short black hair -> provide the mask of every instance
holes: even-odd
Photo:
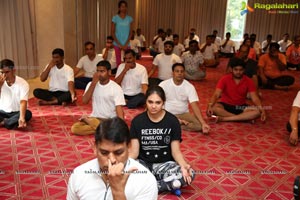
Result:
[[[172,45],[170,46],[174,47],[174,45],[173,41],[166,41],[165,43],[164,41],[164,46],[167,45]]]
[[[147,100],[149,96],[153,94],[157,94],[162,100],[164,103],[166,100],[166,98],[164,90],[159,86],[157,85],[152,85],[154,86],[150,86],[146,92],[145,97]]]
[[[161,28],[159,28],[157,32],[158,34],[163,33],[164,33],[164,30]]]
[[[280,46],[277,42],[274,42],[270,43],[269,49],[270,47],[270,49],[274,47],[275,48],[277,49],[275,50],[279,50]]]
[[[4,69],[2,68],[7,67],[10,69],[14,69],[15,66],[13,61],[8,59],[4,59],[0,61],[0,69]]]
[[[96,66],[98,67],[99,66],[103,66],[108,70],[112,69],[111,68],[111,64],[107,61],[105,60],[101,60],[103,61],[98,62]]]
[[[175,67],[179,66],[183,67],[184,71],[185,69],[185,65],[182,63],[174,63],[172,66],[172,70],[174,73]]]
[[[88,41],[86,42],[85,42],[84,46],[86,47],[88,45],[92,45],[95,49],[95,43],[91,42],[92,41]]]
[[[62,57],[64,57],[64,50],[60,48],[57,48],[52,51],[52,55],[57,54],[61,56]]]
[[[107,39],[108,40],[112,40],[113,42],[114,38],[111,36],[107,36],[106,40]]]
[[[132,49],[129,49],[125,50],[125,51],[124,55],[129,54],[133,54],[131,55],[135,57],[136,56],[136,52]]]
[[[173,40],[175,38],[179,38],[179,35],[177,34],[173,34]]]
[[[198,46],[198,41],[196,40],[193,40],[189,41],[189,46],[192,44],[197,44]]]
[[[103,121],[97,128],[95,134],[95,143],[96,145],[100,143],[104,140],[107,140],[117,144],[120,144],[126,142],[127,146],[130,142],[130,134],[129,129],[125,121],[118,117],[113,117],[115,118],[108,119]]]
[[[235,57],[234,57],[230,59],[230,67],[233,68],[238,66],[242,66],[245,70],[245,63],[242,59]]]

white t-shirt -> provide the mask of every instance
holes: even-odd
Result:
[[[300,90],[297,94],[297,95],[294,100],[293,103],[293,105],[292,106],[300,108]],[[300,112],[298,115],[298,121],[300,121]]]
[[[166,36],[166,41],[173,41],[173,35],[169,35],[171,36]]]
[[[189,42],[191,41],[189,37],[184,40],[184,44],[183,44],[185,48],[189,48]],[[196,35],[195,34],[192,40],[196,40],[199,44],[200,40],[199,37]]]
[[[113,200],[112,192],[110,187],[106,185],[101,176],[100,170],[99,163],[97,159],[93,159],[75,168],[69,179],[68,183],[67,200],[104,200]],[[127,181],[125,188],[125,194],[127,200],[157,200],[158,192],[156,180],[152,173],[138,162],[134,160],[129,158],[127,161],[124,171],[128,170],[133,167],[139,169],[135,173],[131,173]]]
[[[178,56],[173,53],[171,55],[167,55],[163,53],[156,56],[153,62],[154,65],[158,66],[158,78],[162,80],[164,80],[168,79],[172,77],[172,65],[176,63],[182,63],[182,62],[179,56]]]
[[[200,100],[199,99],[197,93],[193,85],[187,81],[185,80],[183,81],[181,85],[176,85],[173,80],[173,78],[164,81],[159,84],[164,90],[166,95],[165,109],[175,115],[177,114],[181,114],[189,112],[189,108],[188,107],[189,103],[195,102]]]
[[[279,51],[284,53],[285,52],[286,52],[287,47],[292,44],[292,41],[288,40],[286,43],[284,40],[280,40],[278,43],[280,46]]]
[[[259,42],[255,41],[253,47],[257,55],[261,54],[260,53],[261,46]]]
[[[111,65],[111,69],[113,69],[117,68],[116,59],[115,51],[114,48],[112,48],[108,50],[108,52],[107,59],[106,59]],[[102,51],[102,56],[105,52],[105,48],[106,49],[105,47]]]
[[[182,52],[186,51],[185,50],[184,46],[180,43],[178,43],[178,44],[174,46],[173,53],[180,57],[182,53]]]
[[[163,53],[164,51],[164,42],[168,41],[165,39],[163,42],[162,38],[158,38],[156,42],[156,46],[157,48],[159,53]]]
[[[109,119],[107,118],[112,118],[117,116],[116,111],[116,106],[121,105],[126,105],[122,89],[118,84],[111,80],[105,85],[102,85],[98,82],[94,90],[92,97],[92,112],[90,116],[100,118]],[[91,82],[89,82],[85,90],[86,93],[92,83]]]
[[[48,75],[50,79],[49,86],[49,91],[62,91],[66,92],[69,91],[68,82],[72,81],[73,83],[74,81],[74,74],[73,69],[69,66],[65,64],[64,65],[62,68],[58,69],[57,66],[52,67]],[[45,69],[46,69],[48,65],[47,65]]]
[[[23,100],[28,101],[29,89],[29,84],[22,78],[18,76],[16,76],[14,85],[8,86],[7,82],[5,81],[0,90],[1,90],[0,95],[0,110],[2,110],[7,113],[20,111],[20,101]]]
[[[267,40],[265,40],[262,42],[261,49],[262,47],[262,52],[264,53],[268,53],[269,51],[270,46],[269,45],[266,51],[263,50],[263,48],[265,48],[266,47],[268,43]],[[272,43],[277,41],[271,40],[271,44]]]
[[[220,37],[216,37],[214,44],[217,45],[218,49],[219,49],[221,45],[221,41],[222,41]]]
[[[141,47],[140,41],[137,39],[133,39],[135,40],[130,40],[130,47],[133,51],[134,50],[135,53],[139,53],[139,49],[137,48]]]
[[[139,40],[142,48],[143,46],[144,48],[144,42],[146,41],[144,35],[141,34],[140,36],[136,35],[135,36],[134,38]]]
[[[85,71],[85,77],[92,78],[94,74],[96,71],[97,67],[97,63],[104,59],[101,56],[97,54],[93,60],[90,60],[88,56],[86,55],[80,58],[76,67]]]
[[[141,84],[147,84],[148,86],[148,75],[147,71],[145,67],[137,63],[136,62],[136,67],[127,71],[121,83],[121,86],[123,91],[125,95],[132,96],[136,95],[142,92]],[[118,77],[121,73],[125,67],[125,63],[121,63],[123,64],[120,64],[117,70],[116,77]]]
[[[221,48],[221,52],[226,53],[233,53],[233,47],[235,47],[235,45],[234,41],[230,40],[229,40],[224,48],[222,47]],[[225,38],[222,42],[222,45],[226,42],[226,39]]]
[[[205,60],[206,59],[214,59],[215,57],[215,53],[219,52],[218,51],[218,49],[217,45],[213,44],[209,45],[211,46],[206,46],[205,50],[202,54]],[[204,47],[206,43],[203,43],[200,47],[201,50]]]

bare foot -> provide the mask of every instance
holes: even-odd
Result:
[[[49,103],[48,102],[43,100],[39,100],[38,103],[40,105],[49,105]]]
[[[275,85],[274,88],[280,90],[288,91],[289,90],[289,86],[283,86]]]

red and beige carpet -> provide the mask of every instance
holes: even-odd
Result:
[[[290,146],[288,142],[288,134],[285,128],[293,100],[299,88],[299,72],[291,72],[296,78],[296,84],[287,91],[280,91],[262,90],[263,102],[267,109],[268,119],[264,124],[258,119],[255,124],[245,123],[225,123],[211,124],[211,131],[209,136],[198,133],[184,131],[181,148],[186,158],[196,171],[197,175],[192,185],[182,189],[182,195],[178,197],[169,193],[160,194],[158,199],[276,199],[293,199],[292,187],[295,176],[300,174],[300,146]],[[68,178],[72,170],[77,166],[93,158],[93,136],[75,136],[70,134],[70,127],[83,114],[89,114],[91,110],[91,105],[83,105],[80,98],[76,106],[38,106],[35,98],[29,100],[30,109],[33,113],[33,118],[28,127],[25,131],[0,129],[0,199],[65,199]],[[221,65],[216,69],[207,69],[207,79],[200,82],[193,82],[198,92],[200,99],[200,106],[204,115],[208,100],[214,90],[217,80],[224,74],[227,60],[223,59]],[[131,110],[125,109],[126,122],[130,124],[131,119],[143,109]],[[148,67],[152,64],[150,58],[144,58],[140,62]]]

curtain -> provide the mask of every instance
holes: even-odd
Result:
[[[187,35],[190,28],[196,28],[199,37],[203,43],[207,34],[212,34],[213,29],[217,29],[219,31],[219,35],[223,35],[224,31],[227,0],[223,0],[169,0],[127,0],[128,4],[128,13],[134,20],[134,29],[141,28],[142,32],[145,36],[147,41],[147,45],[151,45],[153,37],[156,35],[158,28],[162,28],[165,30],[170,27],[173,31],[173,33],[178,33],[182,42]],[[79,47],[80,48],[83,56],[84,53],[82,44],[88,40],[94,41],[96,44],[98,52],[101,52],[105,45],[106,36],[111,35],[111,20],[113,16],[117,14],[118,8],[118,0],[79,0],[78,5],[78,20],[77,20]]]
[[[6,58],[14,61],[16,67],[17,75],[18,75],[26,79],[36,77],[38,74],[39,68],[37,64],[37,53],[36,34],[35,15],[34,4],[34,0],[0,0],[0,25],[1,29],[0,34],[0,58],[1,60]]]
[[[77,20],[78,34],[78,38],[79,42],[78,47],[81,51],[81,55],[79,55],[79,59],[84,53],[84,45],[83,45],[86,41],[90,41],[95,42],[97,51],[98,53],[102,53],[102,50],[105,46],[107,36],[111,35],[111,21],[113,16],[117,14],[118,10],[118,4],[119,0],[78,0],[77,13],[78,13]],[[135,21],[135,0],[127,0],[128,6],[128,13]]]
[[[290,13],[288,14],[284,14],[276,13],[272,14],[268,11],[264,9],[254,9],[254,12],[247,13],[245,32],[252,33],[257,33],[257,41],[260,42],[265,41],[267,34],[273,34],[273,40],[278,41],[282,39],[282,35],[286,33],[290,33],[290,40],[295,35],[300,33],[299,13],[294,14]],[[300,4],[298,0],[286,0],[283,2],[276,2],[278,3],[293,4],[298,3]],[[270,0],[261,0],[260,3],[269,4],[273,4],[277,1]],[[248,4],[253,8],[257,1],[253,0],[248,0]],[[289,9],[281,9],[285,11],[289,11]],[[298,9],[291,9],[293,10],[300,11],[298,7]],[[279,10],[272,10],[276,12]]]
[[[151,44],[153,38],[156,34],[158,28],[162,28],[165,30],[170,27],[173,31],[173,32],[178,34],[180,38],[180,41],[183,41],[185,36],[187,36],[190,28],[195,28],[197,34],[200,38],[200,43],[205,42],[206,35],[211,34],[214,29],[219,30],[219,35],[223,35],[224,31],[227,1],[228,0],[162,0],[164,1],[159,0],[138,0],[137,10],[137,14],[138,22],[137,26],[141,28],[144,35],[145,35],[148,45]]]

